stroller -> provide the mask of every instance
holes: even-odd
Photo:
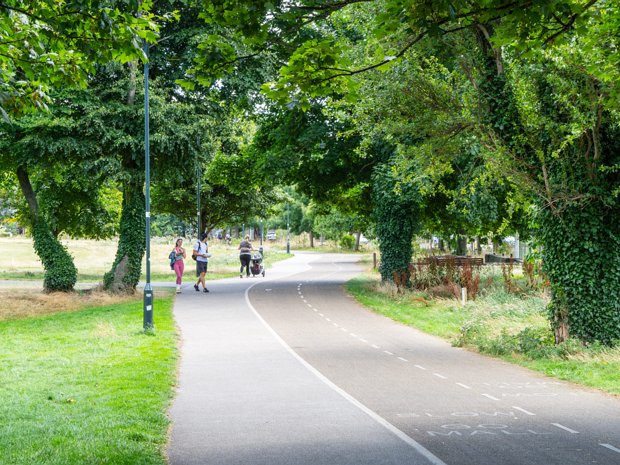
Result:
[[[251,260],[250,269],[252,275],[255,276],[262,274],[263,278],[265,276],[265,272],[264,267],[262,263],[263,259],[262,255],[259,253],[253,253],[252,256]]]

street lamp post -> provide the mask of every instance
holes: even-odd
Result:
[[[146,282],[144,290],[143,311],[143,327],[145,331],[153,328],[153,290],[151,286],[150,265],[150,139],[149,116],[148,73],[149,69],[147,60],[144,65],[144,98],[145,132],[145,203],[146,235]],[[144,52],[147,58],[149,54],[149,45],[145,40],[144,45]]]
[[[196,166],[197,188],[196,196],[197,212],[197,235],[199,241],[201,237],[201,194],[201,174],[200,163],[197,158]]]
[[[290,255],[290,206],[287,202],[287,240],[286,253]]]
[[[262,257],[264,255],[263,252],[263,220],[261,217],[260,222],[260,236],[259,247],[259,251]]]

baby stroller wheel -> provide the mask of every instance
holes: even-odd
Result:
[[[263,269],[262,273],[262,276],[265,277],[265,271]]]

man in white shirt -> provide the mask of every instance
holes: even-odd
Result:
[[[195,244],[193,248],[193,255],[196,260],[196,272],[198,279],[193,288],[198,292],[199,290],[199,284],[202,283],[203,288],[203,292],[208,293],[209,291],[206,286],[205,277],[208,265],[208,258],[210,255],[208,252],[207,233],[203,233],[200,241]]]

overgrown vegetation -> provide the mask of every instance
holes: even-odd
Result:
[[[431,258],[410,264],[409,268],[412,288],[419,291],[426,291],[435,296],[460,298],[461,294],[461,288],[467,289],[467,293],[468,299],[475,300],[478,294],[480,285],[480,266],[473,265],[468,261],[458,267],[455,258],[449,258],[441,261]]]

